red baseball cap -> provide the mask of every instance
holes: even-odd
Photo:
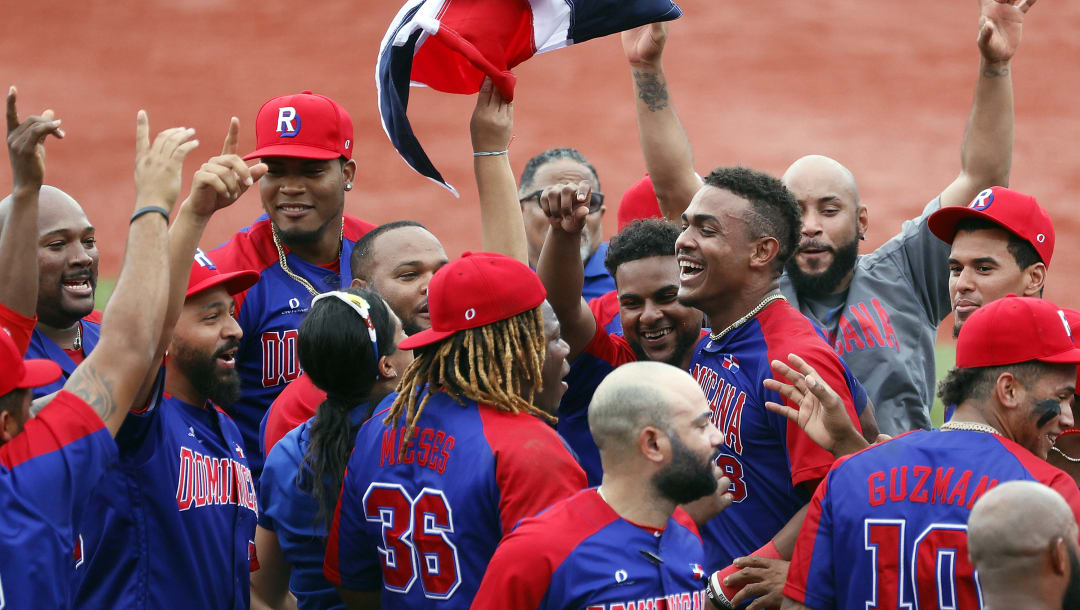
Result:
[[[32,388],[52,383],[61,377],[62,371],[58,364],[50,360],[44,359],[36,359],[24,360],[14,341],[6,329],[0,327],[0,368],[3,372],[0,376],[0,396],[5,395],[18,388]]]
[[[243,158],[247,160],[262,157],[291,157],[328,160],[343,157],[352,159],[353,140],[353,124],[350,117],[343,107],[330,98],[306,90],[299,94],[276,97],[263,104],[258,113],[256,120],[257,149]]]
[[[927,223],[931,232],[941,240],[951,244],[956,234],[956,225],[962,220],[968,218],[978,218],[990,221],[1030,243],[1040,256],[1044,264],[1048,269],[1054,249],[1055,235],[1052,221],[1048,213],[1039,205],[1034,197],[1004,187],[994,186],[979,193],[967,207],[945,207],[931,214]]]
[[[1080,348],[1080,312],[1071,309],[1063,308],[1066,320],[1068,324],[1075,344]],[[1077,393],[1080,393],[1080,367],[1078,367],[1078,372],[1075,387]],[[1074,413],[1074,416],[1079,415]]]
[[[651,179],[647,173],[644,177],[628,188],[621,199],[617,213],[617,230],[620,232],[635,220],[650,218],[663,218]]]
[[[1080,350],[1075,345],[1065,311],[1047,300],[1038,298],[1010,295],[978,308],[961,328],[957,344],[956,366],[962,368],[998,366],[1035,360],[1052,363],[1080,364]]]
[[[416,333],[398,344],[401,349],[413,349],[436,343],[459,331],[479,327],[512,317],[537,307],[546,299],[546,290],[535,272],[520,261],[500,254],[481,252],[474,253],[466,252],[462,257],[443,266],[432,277],[428,287],[428,305],[432,328]]]
[[[260,279],[260,273],[248,270],[226,273],[220,272],[207,254],[200,249],[197,249],[192,266],[186,298],[220,285],[224,284],[228,294],[233,295],[240,293],[254,285]]]

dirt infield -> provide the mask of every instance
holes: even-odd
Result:
[[[415,130],[436,164],[463,195],[459,200],[409,170],[396,154],[378,124],[373,68],[380,39],[400,3],[396,0],[323,0],[311,3],[190,0],[129,3],[81,3],[47,0],[9,4],[0,41],[0,75],[19,86],[22,112],[55,108],[69,135],[63,143],[50,143],[48,180],[79,199],[99,229],[103,274],[116,274],[121,259],[125,220],[131,210],[134,113],[146,107],[154,130],[179,124],[196,127],[202,145],[185,167],[188,176],[204,158],[217,153],[230,114],[241,117],[243,150],[255,145],[251,126],[260,103],[275,95],[309,89],[332,96],[348,108],[356,125],[358,184],[348,197],[347,211],[375,223],[407,217],[425,222],[443,241],[451,256],[480,245],[468,130],[473,99],[414,88],[410,114]],[[685,16],[674,24],[665,62],[675,103],[692,139],[699,173],[718,165],[740,163],[779,174],[794,158],[811,152],[833,156],[853,169],[872,217],[866,249],[881,244],[958,174],[960,142],[977,71],[975,0],[897,2],[844,0],[731,2],[682,0]],[[1076,102],[1080,84],[1080,3],[1044,0],[1031,9],[1014,71],[1017,125],[1012,186],[1036,195],[1054,216],[1059,240],[1046,297],[1080,307],[1080,273],[1070,265],[1079,231],[1073,194],[1080,191],[1080,110]],[[644,172],[635,126],[629,74],[617,37],[611,37],[536,57],[519,68],[512,164],[517,172],[536,153],[553,146],[577,147],[598,167],[603,189],[613,201]],[[212,248],[260,213],[257,193],[248,193],[237,205],[219,215],[202,244]],[[613,207],[604,222],[609,235],[616,225]],[[3,163],[0,183],[10,184],[10,169]]]

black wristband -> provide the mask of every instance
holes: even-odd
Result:
[[[169,217],[169,212],[165,208],[158,206],[146,206],[134,212],[129,221],[129,224],[134,222],[138,218],[143,215],[149,213],[160,213],[165,217],[166,223],[168,223]]]

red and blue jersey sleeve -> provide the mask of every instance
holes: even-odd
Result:
[[[836,595],[833,586],[834,579],[833,534],[834,523],[830,502],[831,498],[827,496],[829,479],[825,478],[817,488],[810,502],[807,515],[799,534],[789,568],[787,580],[783,592],[785,596],[813,608],[830,608],[835,606]]]
[[[826,344],[808,320],[793,308],[784,303],[780,306],[767,308],[760,316],[763,334],[768,344],[767,357],[770,364],[774,359],[789,364],[788,356],[793,353],[801,357],[841,398],[849,415],[857,429],[861,430],[849,381],[850,377],[844,364],[831,348]],[[833,456],[815,443],[793,422],[785,418],[778,417],[773,420],[781,424],[787,447],[791,478],[793,485],[818,480],[825,476],[834,461]],[[770,399],[779,401],[798,410],[798,405],[776,393]]]
[[[7,330],[9,334],[14,341],[19,352],[25,355],[30,343],[31,338],[37,319],[36,317],[26,317],[12,310],[0,302],[0,327]]]
[[[504,535],[513,529],[521,519],[533,516],[558,501],[568,497],[585,488],[587,483],[584,472],[572,457],[556,433],[541,421],[531,416],[510,414],[489,408],[481,408],[480,412],[484,433],[495,457],[495,477],[499,495],[499,513],[502,531]],[[512,421],[523,417],[531,418],[523,421]]]
[[[587,354],[599,359],[615,367],[630,362],[634,362],[639,359],[624,337],[612,334],[605,327],[597,312],[593,309],[593,314],[596,321],[596,332],[582,354]]]
[[[326,400],[326,393],[314,385],[306,374],[302,374],[294,383],[288,384],[271,405],[262,423],[261,442],[264,456],[269,456],[270,451],[277,442],[289,432],[302,424],[315,415],[319,405]]]

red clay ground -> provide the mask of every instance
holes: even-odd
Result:
[[[23,112],[55,108],[69,135],[65,141],[50,143],[48,180],[78,198],[99,229],[103,275],[115,275],[121,260],[126,217],[130,214],[134,116],[138,108],[147,108],[153,129],[182,124],[196,128],[203,145],[188,161],[188,177],[203,159],[217,153],[230,114],[242,119],[244,151],[255,145],[251,125],[260,103],[275,95],[311,89],[341,101],[355,119],[359,180],[346,205],[349,212],[375,223],[409,217],[425,222],[443,241],[452,256],[480,244],[467,124],[474,99],[414,88],[411,110],[413,125],[436,164],[464,196],[459,200],[409,170],[391,147],[378,122],[373,72],[378,44],[400,1],[326,0],[310,3],[191,0],[96,3],[43,0],[8,4],[0,41],[0,84],[17,83]],[[839,159],[854,171],[872,218],[866,249],[880,245],[958,173],[960,141],[977,70],[977,3],[970,0],[898,2],[842,0],[729,2],[682,0],[685,16],[674,24],[665,62],[677,108],[691,135],[700,173],[722,164],[740,163],[779,174],[795,157],[819,152]],[[1056,219],[1058,242],[1047,298],[1080,307],[1080,272],[1071,266],[1080,225],[1073,212],[1080,181],[1076,167],[1080,138],[1077,98],[1080,87],[1080,4],[1058,0],[1042,0],[1030,11],[1014,71],[1017,121],[1013,187],[1036,195]],[[595,164],[612,203],[644,170],[637,140],[629,77],[618,38],[610,37],[537,57],[519,67],[512,163],[516,172],[536,152],[555,146],[577,146]],[[203,241],[204,248],[216,245],[260,213],[257,193],[248,193],[236,206],[219,215]],[[0,184],[11,184],[8,164],[0,164]],[[609,235],[615,228],[614,208],[605,220]]]

